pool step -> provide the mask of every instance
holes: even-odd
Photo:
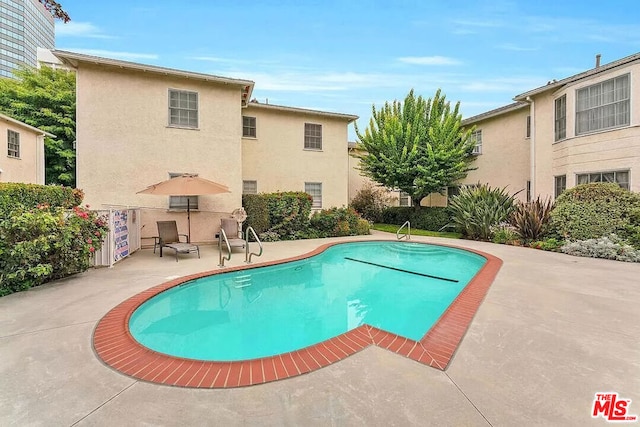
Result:
[[[235,288],[241,288],[246,287],[252,285],[251,279],[251,275],[239,275],[241,276],[236,276],[233,280],[235,284]]]

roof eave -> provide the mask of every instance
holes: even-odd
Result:
[[[272,104],[264,104],[256,102],[250,102],[248,106],[253,107],[276,110],[289,112],[293,113],[304,114],[317,115],[347,120],[350,123],[358,119],[360,116],[341,113],[337,113],[296,107],[284,106]]]
[[[0,119],[1,119],[13,124],[29,130],[42,136],[47,136],[51,138],[57,138],[56,135],[50,133],[15,119],[9,116],[0,113]]]

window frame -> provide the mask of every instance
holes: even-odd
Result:
[[[306,122],[304,124],[304,149],[307,150],[318,151],[322,151],[323,147],[323,139],[322,124]]]
[[[168,126],[174,128],[199,129],[199,96],[198,92],[180,89],[170,88],[168,90]],[[195,95],[195,109],[189,107],[190,100],[187,96],[187,107],[181,107],[180,104],[181,100],[179,96],[183,94],[190,95]],[[178,106],[172,106],[172,93],[178,94]],[[179,113],[186,110],[187,114],[186,124],[183,122],[183,118]],[[190,123],[191,119],[190,113],[195,111],[195,125]],[[174,117],[177,117],[177,122],[173,122]],[[171,114],[174,110],[178,114]]]
[[[20,159],[20,153],[21,149],[20,144],[20,133],[11,129],[7,129],[7,157],[11,158]]]
[[[477,129],[470,134],[470,139],[472,139],[475,143],[472,153],[472,155],[481,155],[482,153],[482,147],[483,143],[482,134],[482,129]]]
[[[631,82],[630,73],[625,73],[600,82],[576,89],[575,94],[575,135],[580,136],[607,130],[620,128],[629,126],[631,122]],[[615,124],[606,126],[604,124],[606,118],[612,118]],[[605,117],[605,112],[613,107],[613,113]],[[610,101],[604,101],[609,93],[613,99]],[[605,86],[611,84],[611,90],[605,92]],[[620,90],[618,86],[623,79],[625,83]],[[586,125],[587,129],[581,129],[582,122]],[[619,95],[626,96],[620,99],[616,99]],[[598,102],[597,105],[584,105]],[[623,121],[618,122],[621,117]],[[584,119],[580,116],[586,116]],[[600,122],[600,125],[595,123]]]
[[[257,138],[257,120],[255,116],[246,116],[242,115],[242,138]],[[248,125],[245,120],[245,119],[250,119]],[[248,133],[244,132],[248,130]]]
[[[526,129],[525,138],[530,138],[531,136],[531,115],[527,115],[526,120]]]
[[[566,174],[562,175],[560,175],[554,176],[554,198],[558,198],[566,189]]]
[[[576,173],[575,179],[576,185],[588,183],[600,182],[611,183],[615,183],[619,185],[622,189],[630,190],[631,178],[630,180],[631,169],[622,169],[620,170],[610,170],[594,172]],[[622,181],[622,184],[618,179],[618,174],[626,174],[626,181]],[[607,174],[613,174],[613,181],[607,180],[603,176]],[[600,175],[600,180],[591,180],[592,176],[596,175]],[[580,182],[582,177],[587,177],[586,182]]]
[[[412,200],[409,194],[403,191],[400,191],[399,196],[399,207],[411,207],[412,205]]]
[[[554,100],[554,142],[557,142],[566,139],[567,121],[567,116],[566,93],[560,97]],[[559,112],[563,114],[562,116],[559,116]]]
[[[258,194],[258,191],[257,180],[243,180],[242,195],[248,194]],[[251,183],[252,186],[253,184],[253,188],[251,191],[247,191],[247,185]]]
[[[322,209],[322,196],[323,198],[322,189],[322,182],[304,182],[304,191],[312,197],[312,204],[311,209]],[[319,190],[319,196],[315,196],[317,195],[312,193],[308,186],[318,186]]]
[[[195,195],[191,196],[179,195],[170,195],[169,198],[169,210],[187,210],[187,208],[190,210],[199,210],[199,196]],[[170,178],[174,178],[187,174],[185,173],[180,173],[170,172],[169,175]],[[197,176],[197,174],[193,174],[189,173],[189,175]],[[177,203],[177,202],[185,201],[182,203]],[[188,206],[187,204],[187,200],[189,200]]]

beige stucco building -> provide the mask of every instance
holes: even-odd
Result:
[[[188,200],[191,207],[191,237],[193,242],[210,242],[219,228],[220,220],[242,205],[242,192],[306,191],[313,195],[315,209],[347,205],[347,185],[348,163],[345,153],[348,125],[356,116],[249,102],[254,82],[90,56],[70,52],[53,51],[65,65],[75,68],[77,75],[77,186],[85,191],[87,203],[97,209],[112,207],[141,207],[142,238],[157,235],[156,220],[177,219],[179,233],[187,233],[187,219],[184,213]],[[188,197],[167,197],[136,194],[145,187],[184,173],[195,174],[230,187],[229,193]]]
[[[538,197],[553,199],[566,189],[581,183],[607,181],[614,182],[631,191],[640,191],[640,72],[640,53],[603,65],[599,64],[599,56],[595,68],[558,81],[554,80],[543,86],[516,96],[513,103],[463,120],[464,127],[475,127],[473,135],[476,141],[474,168],[460,184],[488,183],[493,187],[503,187],[523,201]],[[421,205],[440,206],[446,205],[446,199],[437,193],[422,200]],[[351,195],[358,191],[355,187],[350,189]],[[353,161],[354,171],[358,161]],[[352,177],[351,182],[358,182]]]
[[[2,150],[0,157],[0,182],[16,182],[21,183],[44,184],[45,169],[44,142],[45,136],[54,137],[53,135],[0,113],[0,146]]]

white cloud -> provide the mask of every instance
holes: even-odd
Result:
[[[443,65],[457,65],[461,63],[461,62],[453,58],[441,56],[421,56],[417,57],[401,57],[396,59],[403,63],[417,65],[434,65],[438,66]]]
[[[110,58],[127,60],[140,59],[158,59],[160,55],[154,54],[142,53],[138,53],[122,51],[116,51],[95,49],[73,48],[58,48],[61,50],[79,53],[89,55]]]
[[[55,29],[56,33],[56,37],[72,37],[95,38],[110,39],[115,37],[104,34],[98,27],[89,22],[80,22],[70,21],[67,23],[56,23]]]

